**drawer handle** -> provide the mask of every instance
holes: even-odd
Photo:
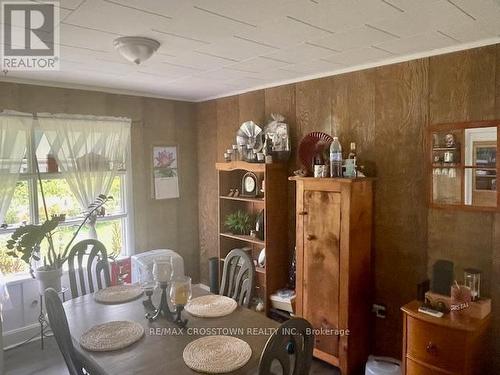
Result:
[[[427,353],[432,354],[436,354],[437,350],[437,347],[431,342],[429,342],[426,347],[426,349]]]
[[[300,211],[298,214],[298,215],[303,216],[307,215],[309,213],[306,211]]]
[[[316,237],[312,234],[308,234],[306,237],[307,240],[310,241],[315,239]]]

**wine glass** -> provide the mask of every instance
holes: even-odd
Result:
[[[172,263],[172,259],[155,259],[153,266],[153,273],[154,279],[157,283],[166,285],[172,278],[173,270]]]
[[[143,301],[143,305],[149,310],[154,310],[154,306],[152,304],[152,297],[156,282],[155,282],[151,268],[146,266],[139,266],[139,284],[141,287],[147,298],[147,299]]]
[[[182,306],[186,305],[192,296],[192,291],[191,278],[187,276],[183,276],[181,277],[177,277],[172,280],[170,291],[170,299],[173,305],[178,306]]]

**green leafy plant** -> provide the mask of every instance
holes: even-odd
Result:
[[[65,214],[58,215],[54,215],[43,223],[37,225],[31,224],[22,226],[16,229],[7,243],[8,255],[14,258],[18,258],[28,264],[30,268],[30,272],[33,276],[32,262],[41,260],[40,249],[40,244],[46,239],[48,243],[48,250],[47,255],[43,259],[43,265],[42,269],[46,271],[61,268],[66,260],[70,249],[74,241],[83,227],[102,207],[107,201],[113,199],[111,196],[100,195],[89,207],[88,211],[85,214],[84,218],[62,252],[56,252],[53,239],[56,228],[65,220]]]
[[[49,218],[41,177],[38,166],[38,161],[34,160],[37,170],[37,174],[46,221],[41,224],[30,224],[24,225],[16,229],[8,241],[6,246],[8,250],[7,255],[19,259],[28,264],[32,276],[34,278],[33,261],[41,261],[40,245],[45,239],[48,243],[48,250],[47,255],[43,257],[43,266],[40,268],[45,271],[58,269],[62,267],[67,258],[70,249],[74,241],[85,224],[89,221],[94,220],[99,215],[104,213],[104,206],[108,201],[114,199],[110,196],[100,194],[84,214],[84,218],[62,252],[56,251],[54,244],[53,238],[56,228],[65,220],[66,214],[53,215]]]
[[[243,211],[239,210],[227,216],[225,221],[225,225],[233,234],[247,235],[254,226],[255,222],[254,218],[249,214]]]

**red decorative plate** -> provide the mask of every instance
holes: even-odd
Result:
[[[325,133],[321,132],[312,132],[307,135],[300,141],[298,151],[298,156],[300,163],[304,169],[308,171],[308,175],[313,175],[312,164],[313,158],[315,154],[318,147],[323,147],[325,154],[328,154],[329,147],[333,140],[331,136]],[[326,156],[327,158],[330,156]]]

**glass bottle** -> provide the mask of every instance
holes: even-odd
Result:
[[[351,142],[350,145],[350,151],[348,155],[348,157],[345,164],[346,171],[345,172],[345,177],[348,177],[353,178],[357,177],[357,161],[356,150],[356,146],[355,142]]]
[[[312,161],[312,166],[314,177],[318,178],[323,177],[323,173],[325,162],[323,155],[322,148],[317,148]]]
[[[333,137],[333,141],[330,146],[330,173],[331,177],[342,177],[342,148],[340,143],[338,137]]]

